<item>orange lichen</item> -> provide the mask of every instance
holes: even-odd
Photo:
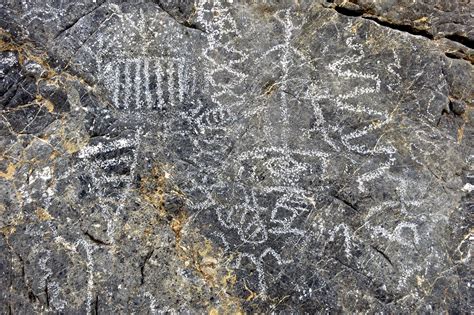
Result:
[[[141,179],[140,188],[140,193],[143,198],[150,204],[157,209],[160,216],[163,217],[166,215],[165,202],[165,193],[167,181],[167,173],[163,169],[164,167],[157,166],[153,167],[149,176],[146,176]],[[175,228],[179,225],[179,222],[174,222]]]
[[[4,235],[6,237],[7,237],[12,234],[16,231],[16,227],[14,226],[6,226],[2,228],[0,228],[0,233]]]
[[[53,112],[54,110],[54,105],[51,101],[47,99],[42,97],[41,95],[37,94],[36,96],[36,100],[38,104],[45,107],[48,111],[49,112]]]
[[[175,248],[178,257],[185,267],[193,270],[206,282],[208,286],[214,290],[219,297],[219,308],[214,305],[210,308],[209,313],[216,314],[241,313],[240,300],[232,296],[229,292],[238,279],[231,269],[227,268],[229,259],[224,257],[224,253],[213,246],[212,242],[205,238],[197,231],[186,229],[189,218],[188,213],[184,207],[171,210],[167,209],[165,201],[168,196],[172,195],[179,198],[185,199],[184,194],[170,182],[170,174],[165,170],[169,170],[168,165],[157,165],[151,169],[150,174],[142,177],[140,184],[140,194],[144,201],[156,209],[159,217],[166,222],[175,235]]]
[[[16,169],[16,165],[12,163],[9,163],[5,172],[0,171],[0,178],[3,178],[7,180],[11,180],[13,177],[15,173]]]
[[[246,299],[246,301],[250,301],[256,298],[258,295],[257,293],[248,288],[247,284],[244,281],[244,288],[249,292],[249,296]]]
[[[47,59],[47,55],[36,50],[32,44],[27,42],[23,43],[19,43],[15,42],[10,34],[4,30],[5,29],[0,28],[0,51],[12,51],[17,52],[20,65],[24,64],[26,60],[31,60],[42,66],[45,70],[44,79],[50,79],[57,76],[56,70],[52,69],[46,60]]]
[[[36,216],[42,221],[48,221],[53,219],[53,218],[48,212],[48,211],[42,208],[38,208],[35,212]]]
[[[464,124],[458,129],[457,136],[457,142],[460,144],[462,141],[464,134]]]

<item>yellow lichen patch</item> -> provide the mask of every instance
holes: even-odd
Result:
[[[198,230],[189,230],[187,225],[189,220],[189,216],[184,205],[185,196],[178,188],[172,185],[171,181],[172,179],[170,169],[167,165],[157,165],[151,170],[149,175],[142,177],[139,190],[141,199],[157,210],[158,217],[166,221],[175,236],[175,247],[177,256],[186,268],[194,270],[205,282],[208,287],[219,297],[219,301],[218,306],[214,305],[208,305],[210,313],[217,314],[221,313],[226,314],[232,313],[233,314],[240,312],[240,300],[229,293],[237,280],[235,274],[227,267],[229,264],[229,259],[224,257],[224,253],[219,249],[214,247],[211,241],[202,236]],[[170,196],[183,201],[183,207],[173,204],[173,210],[167,208],[166,198]]]
[[[48,64],[48,57],[46,53],[38,49],[33,43],[27,42],[15,42],[11,34],[2,28],[0,28],[0,51],[10,51],[18,53],[18,63],[23,66],[28,61],[32,61],[41,66],[43,71],[41,76],[38,80],[46,81],[50,84],[57,85],[61,78],[70,81],[77,81],[85,85],[89,89],[95,90],[96,86],[89,86],[84,79],[66,72],[64,69],[59,73]]]
[[[227,274],[221,278],[221,285],[224,287],[234,286],[235,285],[237,281],[237,277],[233,272],[231,269],[227,269]]]
[[[185,223],[187,219],[186,213],[182,212],[176,217],[172,218],[172,220],[170,225],[172,229],[175,234],[178,243],[181,238],[181,232]]]
[[[8,224],[0,228],[0,233],[1,233],[6,237],[16,232],[16,226],[20,225],[24,223],[24,216],[22,212],[18,212],[8,219]],[[0,205],[0,215],[3,217],[7,210],[11,216],[10,210],[11,212],[11,209],[7,209],[4,205]]]
[[[0,233],[4,235],[6,237],[7,237],[12,234],[16,231],[16,227],[14,226],[6,226],[0,229]]]
[[[18,53],[18,56],[20,64],[24,63],[23,49],[22,45],[19,45],[15,43],[12,39],[11,35],[2,28],[0,28],[0,51],[14,51]]]
[[[417,275],[416,277],[417,283],[418,286],[421,287],[424,281],[424,277],[422,275],[421,277]]]
[[[216,258],[209,256],[207,256],[202,258],[200,266],[200,270],[205,277],[211,279],[215,280],[217,277],[217,264],[218,262]]]
[[[430,21],[429,17],[424,16],[420,18],[413,21],[414,26],[418,29],[423,30],[429,30],[430,28]]]
[[[15,174],[16,168],[15,164],[11,163],[9,163],[5,172],[0,171],[0,178],[3,178],[7,180],[11,180]]]
[[[40,105],[45,107],[48,111],[49,112],[53,112],[54,110],[54,104],[49,100],[44,98],[40,95],[36,95],[36,100]]]
[[[45,53],[40,53],[36,51],[31,43],[16,43],[8,32],[1,28],[0,29],[0,51],[14,51],[18,53],[18,59],[20,64],[23,65],[26,60],[31,60],[37,63],[43,67],[45,71],[45,78],[49,79],[57,75],[57,74],[49,65],[47,61],[46,62],[47,57]]]
[[[360,21],[356,21],[358,22],[355,22],[351,28],[351,33],[356,34],[359,28],[362,24],[362,22]]]
[[[49,159],[50,160],[52,161],[59,157],[59,153],[56,151],[54,151],[50,154]]]
[[[173,212],[168,211],[165,207],[166,196],[173,196],[184,199],[184,195],[178,188],[173,186],[169,183],[170,173],[165,169],[169,168],[165,165],[158,165],[153,167],[149,175],[142,177],[140,184],[139,192],[142,199],[156,209],[160,218],[167,218],[170,227],[175,234],[177,246],[180,242],[181,232],[188,218],[185,209],[174,209]]]
[[[77,152],[87,145],[89,141],[89,136],[85,135],[79,135],[75,133],[71,132],[67,130],[64,124],[63,124],[61,128],[59,130],[59,136],[62,139],[61,144],[64,149],[67,153],[72,154],[76,153]]]
[[[429,18],[425,16],[423,17],[422,17],[418,19],[413,21],[415,23],[425,23],[429,21]]]
[[[83,144],[83,143],[76,141],[73,139],[71,140],[64,140],[62,143],[63,148],[70,154],[72,154],[79,151],[82,148]]]
[[[466,110],[461,116],[463,120],[463,124],[458,128],[457,136],[457,140],[458,144],[461,144],[462,141],[464,136],[465,125],[469,123],[470,111],[471,111],[473,107],[468,104],[468,105],[466,108]]]
[[[164,206],[165,204],[165,192],[167,180],[169,176],[168,173],[163,170],[163,167],[157,167],[152,168],[150,175],[142,178],[140,188],[140,193],[143,198],[154,207],[157,209],[160,216],[164,217],[167,211]],[[173,219],[172,226],[173,230],[178,229],[180,222]]]
[[[275,9],[273,6],[266,4],[263,3],[252,7],[253,8],[260,18],[264,18],[269,19],[272,17],[276,10]]]
[[[462,141],[464,134],[464,124],[458,129],[457,136],[457,142],[460,144]]]
[[[210,312],[209,310],[209,315],[218,315],[219,313],[217,309],[213,308],[211,308]]]
[[[38,208],[35,213],[36,213],[36,216],[42,221],[48,221],[53,219],[53,218],[46,210],[42,208]]]
[[[420,275],[416,275],[416,281],[418,288],[420,288],[425,294],[429,292],[430,290],[430,285],[428,281],[427,282],[423,275],[419,276]]]
[[[240,303],[240,299],[232,295],[231,291],[237,280],[237,278],[233,271],[227,267],[229,264],[229,258],[225,258],[223,252],[213,246],[211,242],[200,235],[189,233],[193,243],[188,248],[180,244],[177,248],[181,252],[180,257],[183,260],[186,267],[190,267],[197,271],[210,287],[213,288],[219,297],[219,306],[214,305],[210,308],[209,313],[214,312],[225,314],[235,314],[242,313]]]
[[[146,227],[143,231],[142,238],[144,240],[148,239],[152,234],[152,229],[150,227]]]
[[[271,81],[267,83],[264,88],[264,94],[268,96],[272,94],[272,93],[278,89],[277,82]]]
[[[257,293],[250,289],[248,287],[246,283],[244,283],[245,290],[246,289],[249,293],[249,294],[246,299],[246,301],[251,301],[255,299],[258,295]]]
[[[381,126],[382,123],[381,120],[376,119],[372,121],[371,120],[371,124],[373,128],[377,128],[377,127]]]

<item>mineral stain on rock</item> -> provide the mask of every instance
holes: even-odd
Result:
[[[256,1],[203,0],[187,1],[103,1],[25,0],[0,3],[0,151],[0,310],[1,314],[72,313],[220,313],[470,313],[473,184],[473,5],[465,1]]]

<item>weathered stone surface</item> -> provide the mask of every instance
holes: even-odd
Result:
[[[0,232],[1,313],[45,313],[278,312],[311,313],[317,312],[470,313],[473,169],[472,85],[472,6],[469,2],[391,1],[240,2],[222,1],[29,1],[3,1],[1,7],[1,89]]]
[[[460,41],[468,45],[472,45],[472,41],[474,37],[473,11],[474,7],[470,1],[451,1],[429,0],[416,1],[406,0],[383,0],[379,1],[361,0],[336,0],[334,1],[328,1],[331,7],[344,9],[358,13],[363,13],[367,16],[372,16],[381,21],[401,26],[407,26],[434,37],[449,37],[456,41]]]

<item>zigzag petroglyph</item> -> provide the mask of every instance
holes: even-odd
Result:
[[[204,191],[208,197],[203,201],[192,204],[198,210],[214,209],[221,226],[236,233],[241,243],[232,243],[224,233],[218,233],[218,237],[229,251],[239,248],[240,257],[245,257],[256,266],[259,274],[259,287],[262,298],[266,294],[265,265],[253,253],[242,250],[242,244],[253,244],[261,246],[272,243],[273,238],[283,235],[304,237],[308,235],[304,227],[297,225],[314,209],[314,194],[324,195],[330,194],[324,184],[310,191],[298,184],[303,178],[313,176],[323,181],[329,179],[326,170],[333,154],[344,155],[356,170],[355,176],[356,188],[363,193],[368,183],[382,178],[394,163],[396,151],[392,145],[383,141],[383,130],[392,123],[394,109],[381,111],[370,105],[370,100],[379,93],[383,83],[378,75],[358,70],[357,64],[366,58],[363,47],[350,36],[345,39],[348,51],[346,55],[327,65],[325,70],[343,81],[359,82],[358,86],[341,94],[322,81],[311,82],[310,78],[303,75],[293,76],[296,72],[309,73],[317,70],[309,58],[292,45],[294,33],[306,21],[295,19],[289,10],[276,11],[271,18],[283,29],[281,41],[254,60],[263,60],[272,56],[279,60],[275,69],[280,72],[280,77],[274,84],[276,91],[271,99],[275,104],[257,106],[246,112],[237,109],[245,103],[245,95],[223,99],[223,95],[234,95],[233,90],[248,80],[248,76],[237,71],[234,66],[251,59],[248,53],[234,50],[225,35],[230,32],[238,34],[238,27],[229,9],[217,5],[210,10],[216,13],[212,23],[204,23],[208,34],[209,45],[204,54],[211,67],[207,78],[210,85],[217,91],[212,96],[213,106],[198,104],[182,117],[195,127],[196,156],[190,157],[199,165],[203,165],[203,157],[214,156],[214,163],[204,177],[205,181],[217,183],[209,185],[201,184],[198,176],[191,189]],[[232,159],[222,159],[222,152],[227,150],[216,145],[232,133],[231,126],[236,114],[245,119],[260,115],[264,119],[263,136],[272,140],[274,134],[279,134],[278,142],[238,154],[232,154]],[[289,140],[290,129],[295,128],[291,121],[295,110],[308,104],[314,118],[312,127],[300,129],[302,135],[315,135],[327,145],[320,150],[299,146]],[[360,116],[362,120],[370,122],[347,131],[344,126],[329,123],[325,116],[328,109],[322,106],[328,104],[338,112]],[[340,224],[330,233],[333,237],[341,232],[345,240],[345,253],[350,257],[352,249],[351,240],[353,231],[345,224]],[[356,162],[349,154],[357,154],[378,162],[372,169],[358,170]],[[222,65],[214,57],[218,51],[234,52],[236,58]],[[398,80],[399,61],[397,57],[388,71]],[[213,79],[220,72],[226,72],[228,79],[225,84]],[[200,20],[205,21],[204,15],[209,14],[203,5],[197,9]],[[223,22],[233,26],[222,33],[215,31]],[[222,177],[217,170],[226,170],[232,177]],[[353,101],[364,96],[369,102],[364,104]],[[279,248],[265,247],[280,257]],[[232,201],[225,202],[230,187]],[[238,181],[240,184],[232,184],[228,181]],[[376,140],[367,143],[366,138]],[[283,265],[288,261],[281,259]],[[276,112],[279,118],[275,119]]]
[[[275,18],[284,28],[284,39],[267,53],[281,55],[279,66],[283,73],[277,98],[280,118],[278,122],[267,120],[265,124],[266,134],[282,129],[281,143],[271,146],[259,147],[252,151],[244,152],[231,160],[215,159],[215,163],[208,166],[212,169],[237,170],[233,172],[234,180],[239,180],[243,184],[234,185],[219,176],[219,172],[209,171],[209,175],[216,174],[211,181],[218,181],[213,185],[196,185],[207,193],[208,198],[204,202],[192,205],[198,210],[214,209],[218,219],[222,227],[233,231],[238,235],[239,243],[229,242],[222,232],[217,235],[228,249],[232,251],[244,244],[252,244],[262,246],[263,253],[259,256],[239,249],[236,266],[240,266],[240,259],[247,259],[257,268],[259,293],[264,299],[266,294],[265,265],[263,258],[268,254],[272,254],[282,266],[290,261],[281,258],[280,249],[269,247],[269,237],[274,238],[285,234],[302,237],[306,234],[302,229],[293,225],[296,219],[308,213],[313,206],[309,201],[311,193],[298,186],[298,181],[304,174],[311,175],[323,174],[327,164],[328,154],[314,150],[289,148],[288,139],[289,120],[290,112],[286,92],[286,82],[293,80],[289,75],[292,67],[301,67],[288,61],[294,55],[303,60],[303,55],[291,46],[292,32],[296,29],[288,11],[275,12]],[[203,140],[197,140],[198,152],[205,152],[210,155],[226,151],[223,147],[211,148],[212,143],[222,143],[222,139],[233,130],[229,127],[237,111],[244,118],[266,112],[264,108],[254,112],[241,112],[240,108],[245,101],[245,95],[237,94],[233,91],[245,82],[247,75],[239,72],[235,66],[249,59],[247,52],[235,50],[228,39],[239,31],[228,7],[222,7],[217,4],[208,12],[203,5],[198,8],[198,20],[204,21],[205,14],[216,13],[211,23],[205,23],[208,34],[209,46],[203,53],[210,64],[210,71],[207,78],[210,84],[216,91],[212,96],[214,107],[203,108],[200,104],[186,118],[195,125],[196,135],[203,135]],[[258,172],[265,172],[274,183],[258,187]],[[225,63],[219,62],[213,57],[220,52],[229,54],[236,57]],[[224,83],[215,80],[214,77],[224,72],[229,79]],[[228,197],[236,198],[234,206],[224,201]],[[223,23],[233,26],[220,32]],[[230,185],[233,192],[231,197],[226,192]],[[275,196],[276,200],[269,205],[270,196]],[[195,158],[198,164],[202,155],[198,153]],[[256,166],[262,162],[261,169],[257,171]]]

